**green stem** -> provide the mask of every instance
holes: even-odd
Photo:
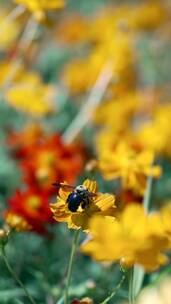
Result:
[[[69,290],[71,280],[71,276],[73,264],[74,259],[77,247],[79,235],[79,232],[81,231],[77,230],[74,235],[72,246],[71,253],[68,266],[67,274],[66,285],[64,297],[65,298],[64,303],[67,304],[68,304],[68,300]]]
[[[2,257],[6,266],[8,270],[12,276],[21,287],[23,290],[25,294],[29,300],[31,304],[36,304],[36,303],[32,297],[28,292],[26,288],[17,275],[13,270],[8,261],[5,250],[4,245],[1,249],[1,251]]]
[[[133,287],[134,279],[133,281],[134,277],[134,269],[133,267],[130,271],[129,287],[129,304],[134,304],[135,300],[134,295],[134,285]]]
[[[121,279],[120,281],[111,294],[102,302],[99,304],[106,304],[115,296],[117,292],[120,288],[122,285],[124,281],[126,276],[124,275],[126,274],[124,274]]]

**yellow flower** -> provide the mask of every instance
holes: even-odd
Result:
[[[107,149],[103,148],[101,152],[99,150],[99,167],[105,179],[110,180],[118,178],[121,178],[122,185],[124,189],[129,189],[133,191],[138,194],[143,195],[146,185],[146,180],[148,176],[159,177],[161,174],[161,170],[159,166],[153,166],[154,157],[154,153],[151,151],[146,149],[142,150],[137,150],[127,142],[123,140],[118,141],[111,149]]]
[[[41,20],[44,19],[44,15],[46,11],[50,10],[54,10],[59,9],[64,7],[65,1],[63,0],[27,0],[14,0],[17,4],[21,4],[27,7],[27,9],[31,11],[34,15],[37,20]]]
[[[88,57],[84,59],[75,60],[67,65],[64,70],[64,81],[73,93],[80,93],[89,89],[93,86],[103,69],[106,64],[110,61],[114,79],[118,84],[124,76],[128,74],[128,70],[132,70],[133,66],[132,38],[132,37],[129,33],[125,33],[119,32],[110,39],[102,43],[95,46],[94,47]]]
[[[128,267],[138,264],[144,267],[148,271],[152,271],[156,269],[167,262],[167,258],[164,252],[168,249],[169,243],[168,237],[166,236],[163,224],[159,213],[157,213],[146,215],[143,207],[135,204],[130,204],[123,212],[118,220],[111,217],[106,217],[96,216],[91,219],[90,222],[89,228],[92,238],[83,244],[81,248],[83,252],[90,255],[98,261],[111,261],[109,262],[119,261],[124,265]]]
[[[113,134],[116,132],[124,130],[128,127],[131,119],[136,112],[142,107],[143,97],[139,92],[126,92],[128,93],[122,95],[117,98],[113,98],[112,100],[104,102],[98,107],[96,112],[95,115],[95,123],[100,124],[103,126],[111,127],[112,129]]]
[[[171,147],[170,143],[171,133],[170,125],[171,115],[171,106],[168,102],[164,104],[160,105],[155,109],[154,113],[150,122],[147,122],[143,124],[137,134],[137,139],[139,143],[140,143],[142,147],[145,147],[154,151],[158,154],[164,154],[169,156],[170,158],[171,154]]]
[[[20,81],[13,86],[9,88],[6,94],[6,98],[8,103],[15,108],[20,111],[24,112],[33,116],[36,116],[41,117],[54,110],[52,102],[52,98],[54,94],[54,89],[52,86],[43,84],[40,79],[39,75],[38,75],[34,73],[27,73],[22,75]]]
[[[15,230],[20,232],[21,231],[27,231],[31,229],[31,227],[27,221],[22,217],[16,214],[11,212],[7,212],[6,216],[5,217],[6,222],[12,229],[16,229]]]
[[[105,216],[109,215],[114,216],[115,212],[115,207],[114,203],[115,199],[113,195],[107,193],[105,194],[98,192],[97,185],[96,181],[88,180],[88,179],[83,182],[83,186],[90,192],[95,194],[93,197],[89,198],[89,203],[83,207],[79,206],[76,212],[70,211],[68,207],[67,199],[71,191],[67,191],[62,188],[59,191],[59,195],[55,204],[51,204],[51,209],[53,213],[55,220],[61,222],[67,222],[69,228],[78,229],[82,228],[83,230],[87,230],[89,221],[91,217],[95,214],[100,214]]]
[[[0,48],[1,50],[5,50],[9,47],[10,47],[13,42],[14,42],[17,37],[19,33],[20,27],[19,23],[15,20],[16,21],[9,22],[6,18],[9,13],[0,7],[0,30],[1,28],[0,37]]]

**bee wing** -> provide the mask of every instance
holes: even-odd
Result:
[[[76,188],[74,186],[66,184],[60,183],[54,182],[56,183],[51,184],[54,186],[58,188],[59,190],[61,188],[65,190],[66,191],[72,191]]]
[[[97,196],[97,193],[89,192],[88,190],[88,195],[89,197],[93,197]]]

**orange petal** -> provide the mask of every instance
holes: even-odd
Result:
[[[107,194],[105,194],[99,193],[97,197],[94,202],[95,202],[95,205],[99,207],[102,210],[100,211],[105,211],[112,207],[115,207],[114,203],[115,199],[113,195]]]

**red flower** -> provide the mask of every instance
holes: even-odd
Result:
[[[9,199],[9,207],[6,212],[5,215],[7,222],[11,227],[16,228],[18,229],[16,230],[28,230],[28,229],[22,229],[22,225],[20,228],[20,222],[18,219],[23,219],[28,225],[29,229],[39,233],[46,233],[46,229],[45,225],[48,223],[53,223],[52,214],[49,207],[49,198],[48,193],[36,191],[38,190],[28,189],[30,190],[23,191],[17,190],[14,195],[14,196]],[[14,227],[16,223],[16,219],[19,226],[19,227]],[[16,215],[15,222],[14,220],[14,216]],[[23,225],[23,220],[22,223]]]
[[[23,170],[24,182],[31,187],[36,187],[41,190],[46,191],[51,194],[53,194],[55,189],[52,187],[52,183],[56,181],[62,181],[66,180],[70,183],[74,183],[76,179],[80,173],[83,166],[83,149],[79,145],[75,146],[69,146],[64,144],[59,134],[48,135],[41,131],[40,127],[32,126],[21,133],[16,133],[10,136],[9,145],[13,148]]]

